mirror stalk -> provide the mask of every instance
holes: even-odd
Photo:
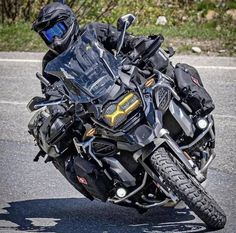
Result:
[[[117,44],[116,53],[115,51],[115,56],[116,58],[118,54],[119,54],[124,43],[124,40],[126,31],[129,27],[135,20],[136,19],[134,15],[130,14],[126,14],[128,15],[125,15],[118,19],[117,23],[117,27],[118,31],[121,31]]]
[[[120,52],[124,42],[125,34],[127,27],[127,22],[125,22],[124,26],[119,38],[116,51],[116,57]]]

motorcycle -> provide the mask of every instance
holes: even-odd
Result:
[[[118,22],[118,29],[121,31],[116,53],[113,54],[105,50],[97,40],[95,32],[91,29],[85,31],[73,46],[48,63],[45,72],[56,77],[60,80],[52,84],[38,72],[37,77],[46,88],[47,98],[35,97],[28,103],[28,110],[37,112],[29,123],[29,131],[35,138],[40,150],[34,161],[36,161],[42,156],[48,155],[46,162],[51,161],[72,185],[86,197],[91,200],[98,199],[102,201],[135,208],[142,214],[149,209],[158,206],[175,206],[181,199],[210,229],[222,229],[226,222],[226,217],[224,212],[210,195],[205,191],[203,184],[207,177],[207,171],[215,156],[215,133],[213,116],[209,113],[202,116],[194,112],[179,95],[174,80],[159,70],[154,68],[151,74],[144,69],[140,69],[141,64],[146,64],[149,58],[158,51],[162,40],[162,36],[155,37],[149,47],[145,49],[145,54],[133,53],[126,57],[120,53],[124,40],[125,31],[136,18],[130,14],[120,18]]]

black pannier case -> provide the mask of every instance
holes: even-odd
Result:
[[[204,87],[199,74],[197,70],[193,67],[186,64],[178,63],[176,66],[174,71],[180,97],[182,98],[184,102],[188,104],[191,109],[196,115],[204,117],[205,116],[212,112],[215,107],[215,106],[211,97]]]
[[[110,190],[111,190],[113,186],[111,182],[104,173],[103,171],[99,171],[96,165],[78,156],[74,159],[74,167],[78,180],[91,195],[105,202],[109,196]]]

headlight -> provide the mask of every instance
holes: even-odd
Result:
[[[103,119],[108,125],[112,127],[116,127],[118,126],[126,120],[128,115],[136,109],[141,105],[141,101],[138,96],[134,93],[130,92],[132,93],[129,93],[125,96],[121,98],[119,102],[113,103],[107,106],[103,112]]]

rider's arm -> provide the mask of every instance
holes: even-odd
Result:
[[[117,28],[112,25],[108,24],[95,22],[88,25],[85,27],[89,27],[87,26],[94,28],[96,32],[98,41],[102,43],[105,48],[110,51],[116,49],[118,40],[119,40],[120,33],[117,29]],[[123,53],[127,53],[132,50],[137,42],[139,41],[140,37],[136,37],[129,35],[131,34],[126,33],[125,36],[124,44],[121,50]]]

